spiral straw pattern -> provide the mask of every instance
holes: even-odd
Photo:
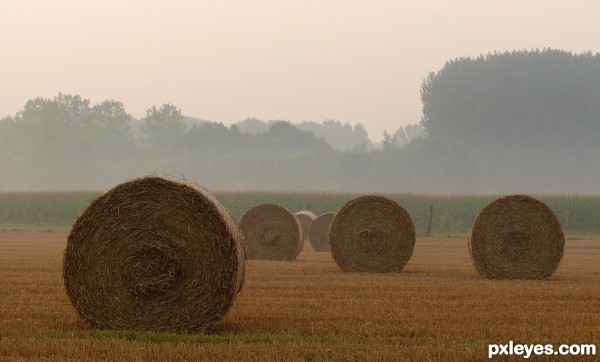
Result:
[[[64,255],[63,275],[66,291],[79,316],[93,328],[121,330],[125,329],[184,332],[204,331],[213,327],[228,311],[243,284],[245,265],[243,237],[230,214],[208,192],[192,182],[167,176],[152,175],[120,184],[92,202],[73,225]]]
[[[329,242],[334,259],[343,271],[358,272],[400,272],[411,257],[415,243],[415,231],[413,222],[407,211],[395,202],[382,196],[369,195],[358,197],[346,203],[336,214],[329,229]]]
[[[295,260],[302,248],[303,244],[303,236],[300,224],[291,212],[281,206],[265,203],[256,206],[248,210],[242,217],[240,224],[240,228],[246,240],[247,253],[248,259],[285,260],[290,261]]]
[[[500,198],[487,205],[478,216],[473,224],[469,244],[469,249],[473,263],[480,274],[490,279],[544,279],[550,277],[558,267],[562,257],[564,248],[564,236],[560,223],[550,208],[537,199],[524,195],[512,195]]]

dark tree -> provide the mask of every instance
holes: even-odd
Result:
[[[186,127],[184,121],[184,117],[179,109],[173,105],[169,104],[163,104],[158,110],[154,105],[146,111],[146,115],[143,119],[143,124],[139,127],[143,137],[142,139],[145,145],[152,147],[172,147],[180,141],[186,131]]]

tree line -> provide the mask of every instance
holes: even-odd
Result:
[[[309,122],[294,125],[287,121],[264,121],[248,119],[231,126],[187,116],[171,103],[149,108],[142,119],[136,119],[126,112],[123,103],[111,99],[92,105],[90,101],[78,95],[60,94],[51,99],[37,98],[29,100],[19,112],[0,121],[0,151],[4,156],[0,164],[3,174],[1,190],[53,189],[104,189],[117,182],[148,173],[167,173],[199,180],[204,184],[215,188],[232,189],[298,190],[323,188],[333,192],[337,187],[329,181],[334,179],[339,160],[378,152],[361,123],[354,126],[337,121]],[[400,127],[395,134],[404,134],[404,127]],[[410,124],[409,131],[419,126]],[[413,132],[412,137],[421,136]]]
[[[32,98],[14,115],[0,120],[0,190],[75,190],[104,189],[130,178],[150,173],[166,173],[195,180],[209,188],[220,190],[250,190],[445,193],[597,193],[600,173],[600,56],[592,53],[574,54],[557,50],[545,49],[486,54],[475,58],[461,58],[448,61],[441,70],[426,76],[421,89],[423,116],[420,123],[400,127],[391,134],[386,131],[382,144],[373,144],[362,124],[352,125],[333,120],[295,124],[285,121],[245,120],[229,126],[184,115],[175,105],[152,106],[141,119],[133,119],[120,101],[108,100],[94,104],[78,95],[60,94],[51,99]]]

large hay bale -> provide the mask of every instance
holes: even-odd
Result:
[[[245,265],[242,235],[232,217],[218,201],[205,190],[188,181],[164,176],[148,176],[120,184],[95,200],[79,217],[72,228],[64,255],[63,276],[67,293],[79,316],[93,328],[191,332],[208,330],[227,313],[242,285]]]
[[[400,272],[411,257],[415,242],[415,231],[413,222],[407,211],[395,202],[384,197],[371,195],[358,197],[346,203],[336,214],[329,229],[329,242],[334,259],[343,271],[370,272]]]
[[[336,214],[335,212],[329,212],[321,215],[314,220],[310,227],[309,232],[309,241],[314,250],[318,252],[326,252],[330,251],[330,247],[328,238],[328,234],[330,225],[334,218]]]
[[[294,215],[298,221],[302,229],[302,231],[304,239],[308,239],[309,233],[310,226],[315,219],[316,219],[316,215],[310,211],[306,210],[305,210],[295,213]]]
[[[469,249],[474,265],[481,275],[491,279],[544,279],[550,277],[557,268],[563,255],[564,245],[564,235],[558,220],[550,208],[540,201],[525,195],[513,195],[500,198],[487,205],[478,216],[473,225],[469,242]]]
[[[303,236],[301,227],[297,220],[291,212],[281,206],[265,203],[256,206],[248,210],[242,217],[240,224],[240,228],[246,240],[246,251],[249,259],[283,260],[294,261],[302,249],[303,243]]]

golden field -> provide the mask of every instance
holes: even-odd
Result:
[[[244,288],[227,316],[209,333],[201,335],[184,335],[148,332],[91,330],[80,322],[63,289],[61,271],[66,235],[61,233],[0,233],[0,361],[45,360],[326,360],[360,361],[367,360],[459,361],[487,360],[487,343],[560,344],[600,343],[600,240],[568,240],[561,265],[551,279],[544,281],[492,281],[481,278],[472,265],[464,238],[418,238],[412,258],[401,274],[361,274],[341,272],[329,254],[315,252],[306,247],[295,262],[248,261]],[[550,356],[553,360],[583,360],[600,361],[600,355],[590,357]],[[491,360],[524,360],[515,356],[501,356]],[[546,356],[530,360],[551,360]]]

